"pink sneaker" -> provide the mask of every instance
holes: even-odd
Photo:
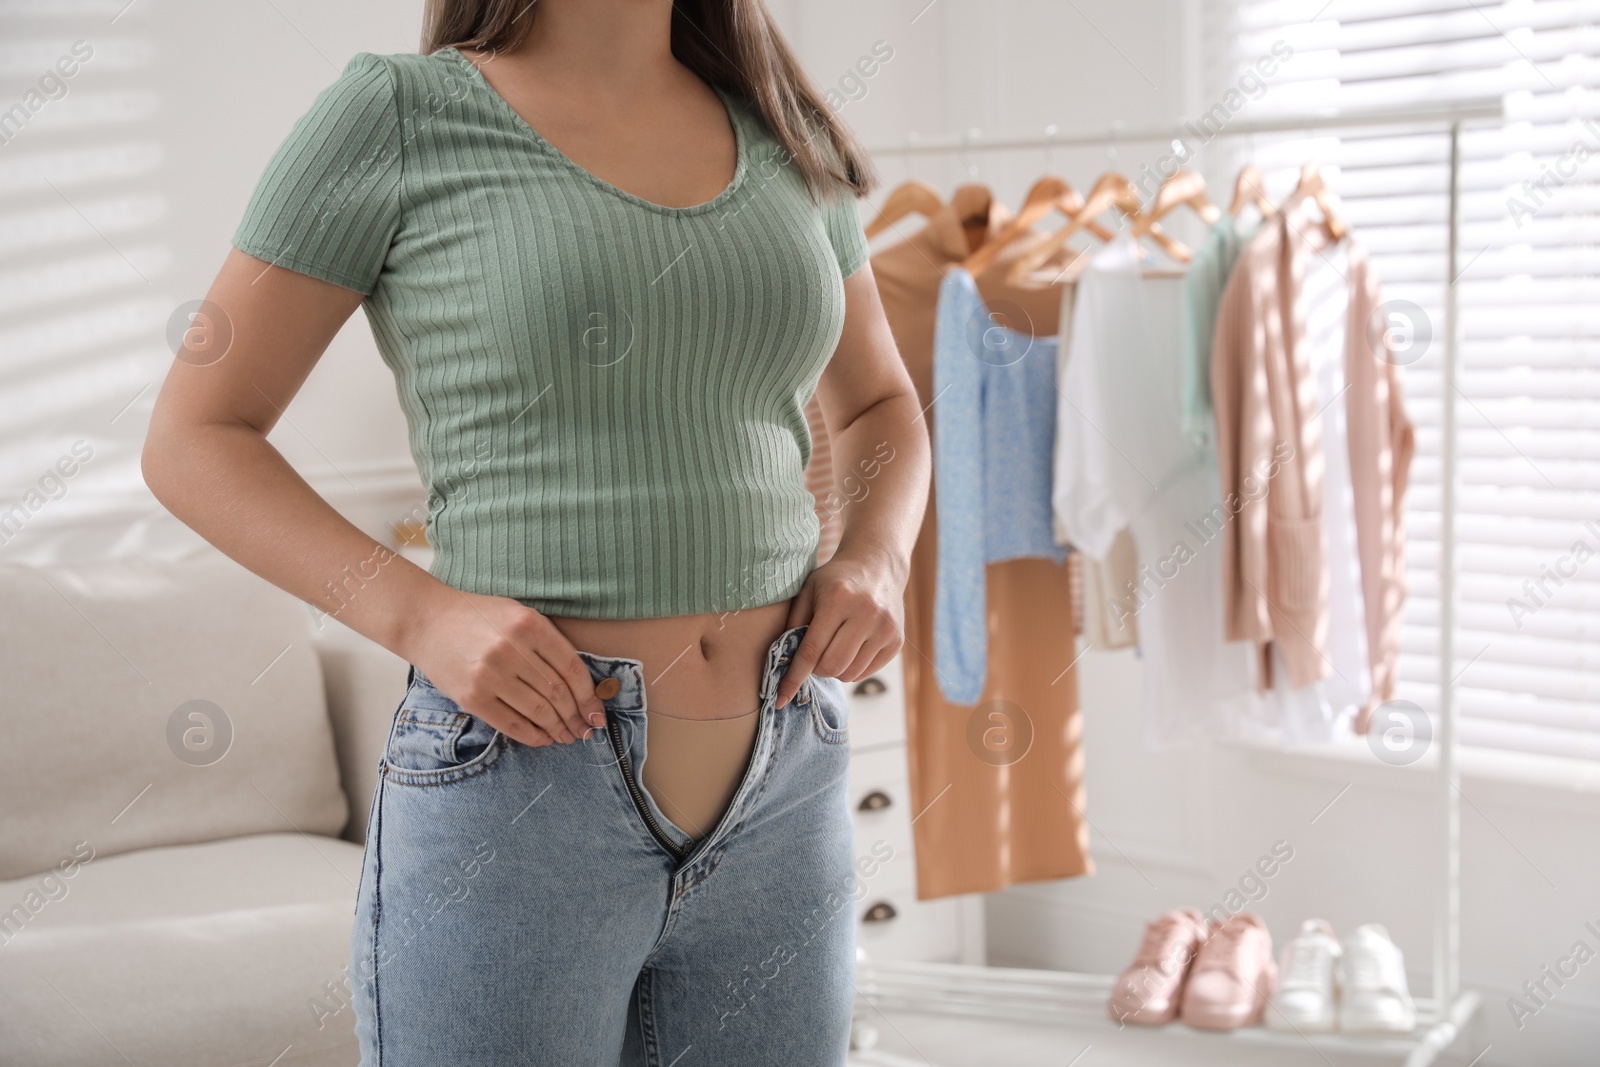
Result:
[[[1147,925],[1143,940],[1133,961],[1115,982],[1108,1003],[1108,1014],[1114,1021],[1139,1025],[1162,1025],[1176,1019],[1186,974],[1207,936],[1204,918],[1195,908],[1173,909]]]
[[[1227,1031],[1259,1023],[1276,981],[1276,966],[1273,960],[1270,933],[1261,917],[1250,913],[1240,913],[1220,924],[1213,921],[1208,937],[1192,967],[1182,997],[1181,1018],[1187,1024],[1198,1029]]]

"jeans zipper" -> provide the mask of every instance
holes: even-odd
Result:
[[[682,860],[686,854],[686,850],[682,849],[666,835],[650,811],[642,791],[635,780],[625,749],[620,726],[613,718],[608,724],[608,731],[614,752],[625,783],[637,810],[652,835],[675,859]]]

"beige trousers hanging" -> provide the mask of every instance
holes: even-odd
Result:
[[[931,499],[912,558],[906,596],[906,643],[901,655],[905,678],[907,737],[919,898],[994,891],[1018,883],[1069,877],[1092,872],[1084,810],[1081,724],[1078,712],[1071,588],[1067,568],[1040,558],[988,565],[989,679],[976,707],[955,706],[944,701],[931,666],[937,545],[934,504]],[[924,230],[873,257],[872,266],[893,334],[924,405],[932,403],[932,348],[937,294],[944,267],[965,257],[970,246],[954,208],[947,206]],[[1056,330],[1060,291],[1008,289],[1002,280],[1011,258],[1004,256],[978,279],[980,292],[1006,325],[1047,336]],[[991,211],[986,232],[993,233],[1006,219]],[[814,435],[822,426],[814,402],[811,411]],[[833,456],[834,464],[848,468],[849,457]]]

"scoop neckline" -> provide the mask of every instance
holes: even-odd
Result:
[[[735,138],[736,162],[734,174],[723,190],[711,199],[698,204],[681,207],[660,204],[623,189],[601,178],[577,163],[549,141],[522,116],[487,79],[477,65],[454,45],[442,48],[471,71],[479,86],[486,91],[503,113],[542,150],[557,160],[568,169],[610,194],[642,208],[665,215],[686,216],[704,213],[715,209],[734,196],[743,183],[747,172],[747,134],[736,103],[722,87],[707,83],[722,103]]]

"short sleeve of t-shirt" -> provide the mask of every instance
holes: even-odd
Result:
[[[822,210],[827,231],[843,277],[848,278],[867,262],[870,252],[855,198],[849,188],[841,185],[823,201]]]
[[[361,52],[351,59],[337,80],[321,92],[275,152],[259,180],[231,243],[243,252],[289,270],[306,274],[368,295],[374,289],[399,221],[401,141],[392,75],[383,57]]]

